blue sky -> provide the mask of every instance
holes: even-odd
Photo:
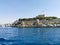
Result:
[[[60,0],[0,0],[0,24],[9,23],[10,23],[20,18],[25,18],[34,17],[38,15],[39,14],[45,14],[47,16],[55,16],[60,17]]]

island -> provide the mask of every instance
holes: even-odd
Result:
[[[58,18],[54,16],[45,16],[45,14],[41,14],[37,16],[32,18],[25,18],[21,19],[21,18],[13,22],[11,26],[13,27],[26,28],[31,28],[38,27],[36,28],[45,27],[60,27],[60,18]]]

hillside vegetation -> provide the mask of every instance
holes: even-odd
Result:
[[[48,17],[43,14],[44,15],[39,15],[35,17],[31,18],[25,18],[16,20],[12,25],[14,27],[44,27],[53,26],[57,26],[57,24],[60,24],[60,19],[54,16],[52,16]]]

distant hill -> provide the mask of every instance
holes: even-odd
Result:
[[[57,26],[57,24],[60,24],[60,18],[58,18],[54,16],[48,17],[43,14],[41,15],[39,15],[35,17],[31,18],[25,18],[16,20],[12,25],[14,27],[42,27],[53,26]]]

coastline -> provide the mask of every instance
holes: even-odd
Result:
[[[43,27],[45,26],[41,27],[43,26],[39,27],[15,27],[18,28],[60,28],[60,26],[53,27],[49,26]]]
[[[60,25],[60,18],[54,17],[47,17],[44,15],[38,15],[38,16],[31,18],[27,18],[19,19],[13,22],[11,26],[13,27],[26,28],[49,28],[47,27],[52,28],[50,27],[54,28],[58,27],[59,29]]]

